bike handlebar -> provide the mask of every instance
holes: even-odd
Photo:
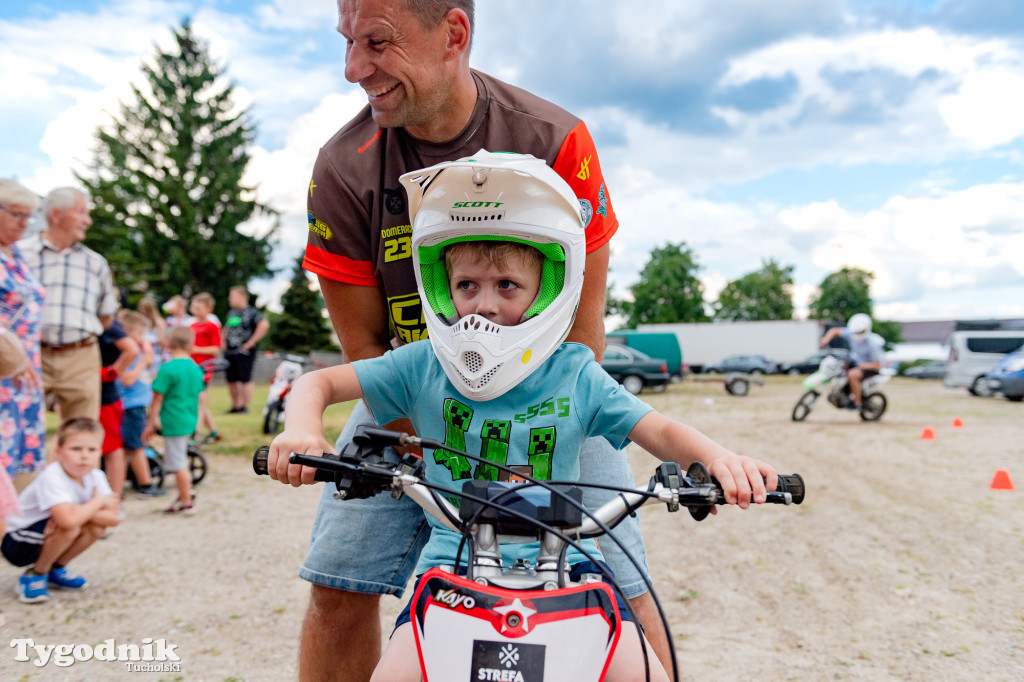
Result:
[[[423,484],[422,459],[409,455],[399,456],[388,446],[403,446],[419,440],[408,436],[376,427],[362,429],[340,455],[325,453],[322,457],[291,453],[289,463],[315,468],[314,481],[334,482],[342,499],[355,499],[369,497],[390,489],[400,490],[406,493],[435,518],[456,530],[449,520],[459,512],[442,501],[433,499]],[[711,505],[726,503],[721,487],[702,464],[693,463],[684,477],[676,464],[668,463],[662,465],[648,487],[622,493],[593,514],[602,522],[617,520],[639,506],[655,501],[666,502],[673,512],[680,505],[687,507],[692,517],[699,522],[710,513]],[[804,479],[798,474],[778,475],[776,490],[767,492],[766,504],[801,504],[805,495]],[[266,475],[270,447],[263,445],[253,455],[253,469],[257,474]],[[587,518],[579,528],[582,533],[597,532],[597,525]]]

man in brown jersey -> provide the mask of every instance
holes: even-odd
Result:
[[[395,345],[424,339],[427,332],[411,264],[411,229],[405,195],[397,178],[403,173],[472,154],[481,149],[527,153],[545,160],[572,186],[587,215],[586,277],[575,324],[567,340],[586,343],[599,359],[604,349],[603,314],[610,239],[619,226],[606,190],[595,146],[583,122],[555,105],[470,68],[469,57],[474,11],[474,0],[339,0],[339,31],[346,40],[345,78],[365,89],[369,104],[321,148],[307,193],[309,231],[304,267],[316,275],[347,361],[380,356]],[[421,509],[406,499],[337,500],[325,489],[313,530],[312,546],[299,575],[313,584],[301,638],[300,679],[368,680],[381,652],[379,595],[401,596],[429,531]],[[660,658],[669,666],[668,642],[643,578],[610,540],[601,546]],[[581,453],[582,480],[625,486],[634,486],[625,453],[616,453],[604,439],[590,439]],[[615,533],[647,571],[637,521]],[[336,447],[348,442],[357,423],[372,421],[362,402],[354,410]],[[294,466],[279,480],[295,485],[312,482],[312,470]],[[305,452],[316,455],[335,450],[326,439]],[[587,506],[598,506],[602,493],[587,493]],[[394,422],[389,427],[411,433],[409,422]]]

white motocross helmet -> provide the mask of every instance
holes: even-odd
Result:
[[[400,177],[409,197],[415,277],[423,299],[427,331],[434,351],[450,381],[464,397],[477,401],[491,400],[508,392],[553,354],[571,329],[581,295],[585,261],[585,236],[581,205],[568,184],[543,161],[532,156],[481,150],[472,157],[443,163]],[[517,326],[502,326],[473,313],[459,320],[451,296],[443,253],[445,247],[458,241],[509,240],[533,246],[543,254],[540,293]]]
[[[857,313],[850,317],[847,326],[848,330],[855,338],[862,339],[866,338],[871,331],[872,323],[871,317],[864,313]]]

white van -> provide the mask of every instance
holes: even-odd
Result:
[[[955,331],[950,336],[949,343],[950,349],[944,383],[947,387],[967,387],[970,393],[977,395],[988,395],[990,391],[983,377],[1008,353],[1021,349],[1024,344],[1024,330],[994,330],[992,331]]]

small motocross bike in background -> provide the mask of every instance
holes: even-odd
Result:
[[[298,355],[286,354],[279,354],[283,359],[276,369],[274,378],[269,390],[266,404],[263,410],[263,433],[271,435],[278,433],[284,424],[285,409],[287,397],[294,382],[303,374],[304,366],[314,364],[311,360]]]
[[[825,393],[829,403],[840,409],[847,409],[853,404],[847,377],[847,364],[836,355],[826,355],[822,360],[817,371],[807,377],[803,382],[803,386],[806,390],[794,407],[791,416],[793,421],[803,421],[808,416],[821,394]],[[879,389],[889,380],[890,374],[883,372],[863,380],[861,388],[862,392],[862,401],[859,415],[863,421],[875,421],[881,418],[887,408],[887,398]]]
[[[579,540],[601,536],[645,504],[664,503],[671,513],[685,506],[696,521],[704,520],[714,505],[724,503],[721,487],[702,464],[693,464],[684,475],[677,463],[661,463],[648,485],[625,490],[595,511],[583,508],[581,483],[537,480],[480,457],[444,446],[438,441],[414,437],[375,427],[361,426],[340,455],[311,456],[292,454],[288,462],[316,468],[316,480],[334,482],[338,499],[361,499],[387,491],[396,499],[405,494],[441,524],[462,536],[469,555],[465,565],[431,569],[424,573],[411,603],[412,622],[423,681],[436,682],[455,680],[531,680],[597,682],[603,680],[620,638],[622,619],[611,585],[590,572],[573,581],[564,554],[570,545],[586,553]],[[459,457],[478,462],[486,477],[463,480],[461,491],[426,482],[422,457],[399,455],[391,447],[420,446],[440,457]],[[767,494],[768,503],[799,504],[804,498],[804,483],[800,475],[780,476],[777,490]],[[503,568],[501,544],[539,541],[535,561],[522,560]],[[252,459],[257,474],[267,474],[268,446],[261,446]],[[489,480],[493,468],[522,478],[514,483]],[[667,633],[669,625],[655,597]],[[611,534],[601,541],[619,542]],[[459,499],[457,509],[449,500]]]

